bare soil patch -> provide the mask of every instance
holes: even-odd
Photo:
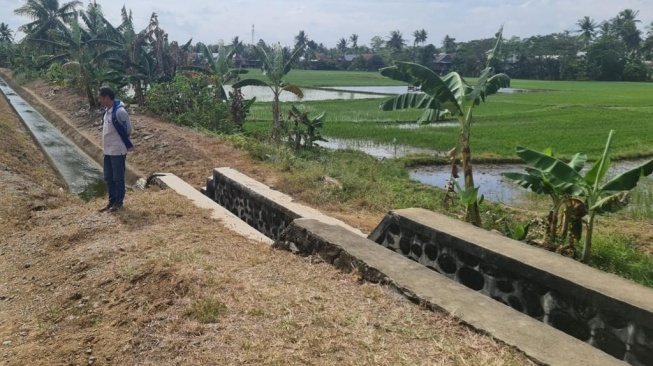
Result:
[[[360,282],[356,275],[343,274],[330,266],[253,243],[219,226],[208,214],[172,193],[155,189],[129,193],[126,209],[113,214],[96,212],[105,202],[102,198],[87,204],[59,190],[58,180],[2,98],[0,102],[0,250],[0,365],[262,365],[334,365],[339,364],[410,365],[519,365],[532,363],[518,352],[470,329],[447,315],[423,309],[384,287]],[[189,131],[136,114],[140,145],[162,144],[150,151],[143,149],[129,159],[147,172],[164,170],[156,164],[167,163],[163,168],[199,185],[218,160],[227,158],[229,165],[270,184],[276,177],[268,168],[254,165],[234,147]],[[93,117],[77,121],[99,137]],[[70,100],[70,107],[79,107],[70,95],[58,100]]]

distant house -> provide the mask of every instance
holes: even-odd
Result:
[[[328,55],[324,53],[316,53],[314,58],[310,60],[311,62],[324,61],[328,61],[329,59]]]
[[[439,53],[435,55],[434,71],[441,76],[450,72],[453,55],[446,53]]]
[[[346,54],[342,56],[342,61],[349,62],[353,62],[357,57],[357,55],[353,54]]]

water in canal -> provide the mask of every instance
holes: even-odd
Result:
[[[4,94],[32,134],[39,142],[53,163],[55,168],[63,178],[70,191],[85,200],[106,195],[106,186],[103,180],[102,167],[64,136],[50,123],[12,89],[0,77],[0,90]]]

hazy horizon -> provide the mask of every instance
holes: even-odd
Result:
[[[192,38],[194,42],[215,44],[222,40],[227,44],[237,35],[246,45],[252,41],[252,25],[254,25],[254,43],[262,39],[266,42],[292,46],[296,35],[303,29],[311,40],[333,48],[341,37],[348,40],[353,33],[358,34],[358,45],[368,45],[374,35],[386,39],[392,30],[400,30],[408,46],[413,43],[413,32],[422,28],[428,32],[427,42],[439,47],[446,34],[460,42],[493,37],[498,28],[503,24],[505,39],[514,36],[525,38],[577,29],[576,21],[587,15],[599,23],[614,17],[621,11],[628,8],[638,10],[639,27],[645,39],[647,28],[653,21],[653,0],[623,0],[618,2],[606,0],[577,0],[573,2],[558,0],[480,0],[454,1],[409,0],[402,2],[383,0],[360,0],[355,2],[339,0],[300,1],[296,0],[227,0],[218,4],[193,0],[186,1],[182,10],[176,1],[160,0],[154,4],[148,1],[132,0],[126,8],[132,10],[137,32],[148,24],[152,12],[157,12],[161,27],[169,34],[169,40],[184,43]],[[24,4],[24,0],[0,0],[0,7],[7,10],[0,17],[0,22],[8,23],[18,41],[25,35],[16,31],[19,26],[31,22],[29,18],[15,15],[13,11]],[[120,13],[123,3],[110,6],[107,0],[98,0],[107,19],[116,26],[121,22]]]

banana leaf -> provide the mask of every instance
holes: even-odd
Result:
[[[653,160],[651,160],[646,163],[639,166],[619,175],[611,180],[601,187],[601,191],[608,192],[615,192],[628,191],[636,187],[640,178],[648,176],[653,173]]]
[[[582,191],[581,183],[583,179],[575,169],[563,161],[548,155],[523,147],[517,146],[516,153],[520,158],[533,167],[541,171],[543,175],[552,185],[568,194],[576,195]]]

